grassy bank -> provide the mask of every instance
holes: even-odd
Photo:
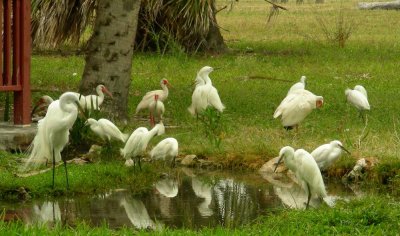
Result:
[[[8,235],[22,234],[39,235],[74,235],[78,234],[93,235],[130,235],[134,232],[138,235],[305,235],[334,235],[338,234],[343,235],[398,235],[400,226],[398,219],[400,215],[399,204],[388,198],[379,198],[371,196],[362,200],[354,200],[349,203],[339,203],[335,208],[331,209],[324,207],[317,209],[305,210],[280,210],[269,216],[260,218],[251,224],[235,229],[220,228],[212,229],[206,228],[196,231],[181,229],[167,229],[160,232],[136,231],[132,229],[126,228],[115,230],[111,230],[105,225],[102,227],[92,228],[84,223],[79,224],[75,227],[57,225],[53,229],[43,225],[26,226],[18,222],[7,223],[0,220],[0,229],[3,234]]]
[[[16,177],[17,169],[21,164],[19,155],[11,155],[4,153],[0,153],[0,155],[5,155],[0,158],[1,185],[0,183],[0,199],[13,200],[26,200],[31,197],[33,198],[50,196],[65,195],[96,194],[105,192],[111,189],[126,188],[134,194],[140,194],[151,190],[153,184],[159,177],[159,167],[155,166],[144,165],[142,171],[135,170],[132,168],[126,168],[122,159],[119,161],[104,161],[98,160],[94,163],[82,165],[74,164],[68,164],[69,182],[69,190],[66,189],[66,179],[63,165],[56,168],[55,185],[54,190],[52,187],[52,170],[48,171],[42,174],[26,177]],[[21,186],[29,194],[29,198],[21,189]]]

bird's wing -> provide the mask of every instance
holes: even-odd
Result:
[[[195,85],[196,87],[200,86],[205,85],[205,82],[201,76],[197,75],[195,79]]]
[[[139,127],[141,128],[138,128],[131,134],[126,143],[124,148],[122,150],[122,154],[123,154],[125,158],[130,154],[136,150],[137,150],[139,144],[144,134],[148,132],[147,128],[143,127]]]
[[[311,154],[315,160],[318,164],[320,167],[320,164],[318,163],[324,162],[329,155],[330,151],[329,146],[329,144],[323,144],[315,149]]]
[[[300,82],[298,82],[293,85],[291,87],[288,92],[288,94],[289,94],[297,90],[304,89],[305,89],[305,87],[304,83]]]
[[[366,89],[362,86],[360,85],[356,85],[354,88],[354,90],[356,90],[363,94],[368,100],[367,92]]]
[[[154,97],[157,93],[160,97],[163,93],[163,90],[153,90],[155,91],[150,91],[145,94],[139,104],[137,105],[136,112],[137,114],[140,110],[148,108],[149,104],[153,101],[154,101]]]
[[[163,140],[157,144],[152,150],[150,154],[151,158],[156,159],[161,159],[165,158],[165,157],[171,146],[171,145],[168,141],[164,140]]]
[[[274,118],[278,118],[283,112],[289,104],[293,102],[293,101],[296,97],[296,95],[292,93],[290,94],[288,94],[282,101],[280,105],[279,103],[278,109],[277,107],[274,113]]]
[[[154,91],[150,91],[145,94],[142,99],[143,100],[151,99],[154,100],[154,95],[156,95],[156,94],[160,96],[163,94],[163,90],[152,90]]]
[[[205,109],[207,109],[206,108],[208,104],[207,100],[206,85],[204,85],[196,87],[192,95],[192,103],[190,107],[188,109],[191,114],[194,115],[199,112]]]
[[[86,97],[85,95],[84,102],[86,104],[82,105],[82,102],[80,99],[80,103],[83,107],[85,109],[92,109],[94,107],[96,109],[100,108],[99,107],[103,102],[104,97],[102,97],[95,95],[87,95]]]
[[[208,94],[208,104],[209,104],[215,108],[220,112],[222,112],[225,108],[225,107],[222,103],[217,90],[215,87],[211,87],[211,88]]]
[[[319,196],[324,197],[326,197],[326,192],[322,176],[319,168],[316,162],[312,156],[307,152],[301,149],[295,151],[302,154],[298,155],[299,159],[299,167],[298,171],[301,176],[302,179],[309,184],[312,189],[313,192]]]
[[[368,101],[366,97],[360,92],[356,90],[352,90],[347,96],[347,100],[352,104],[358,109],[362,109],[369,110],[370,108],[369,102]]]
[[[283,114],[286,115],[283,113],[289,114],[285,112],[290,111],[290,114],[295,114],[296,115],[300,112],[306,114],[307,114],[313,109],[312,104],[309,96],[308,96],[304,93],[300,93],[300,91],[298,90],[293,92],[286,96],[278,107],[275,111],[274,116],[274,118],[276,118]],[[314,103],[315,105],[315,100]]]
[[[101,126],[104,131],[112,137],[116,139],[120,139],[120,140],[124,141],[123,139],[123,135],[122,133],[115,124],[110,121],[106,119],[99,119],[98,122],[100,126]]]

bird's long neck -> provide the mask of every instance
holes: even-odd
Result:
[[[102,90],[102,88],[97,88],[96,91],[99,98],[100,99],[104,99],[104,94]]]
[[[145,142],[148,143],[152,137],[156,135],[157,134],[160,127],[161,126],[157,125],[153,127],[146,135],[144,139]]]
[[[286,165],[290,170],[294,171],[296,168],[294,153],[289,152],[291,153],[286,153],[284,160]]]
[[[212,82],[209,76],[209,74],[203,74],[202,77],[206,84],[212,85]]]
[[[68,114],[62,119],[66,122],[71,124],[70,125],[71,127],[73,123],[74,123],[77,116],[78,112],[77,106],[67,100],[61,98],[59,102],[59,105],[62,111]]]
[[[168,96],[169,92],[168,86],[166,84],[162,84],[161,86],[165,97],[167,97]]]

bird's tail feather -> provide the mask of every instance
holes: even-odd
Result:
[[[28,158],[24,164],[20,169],[21,172],[24,172],[39,168],[40,166],[44,164],[48,161],[52,162],[51,155],[49,148],[44,145],[48,143],[45,136],[41,134],[41,130],[39,129],[37,134],[32,142],[28,148],[26,154],[30,153]]]
[[[189,113],[194,116],[196,113],[195,109],[193,105],[191,105],[188,109]]]
[[[123,133],[122,135],[122,139],[124,143],[127,141],[130,135],[131,134],[127,134]]]

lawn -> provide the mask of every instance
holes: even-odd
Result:
[[[135,53],[133,60],[132,84],[129,102],[131,118],[140,99],[149,90],[159,89],[159,81],[163,78],[167,78],[173,86],[166,104],[165,123],[169,126],[179,126],[168,130],[166,135],[176,137],[180,143],[181,154],[202,154],[209,156],[225,158],[231,156],[242,158],[255,155],[265,160],[277,155],[281,146],[290,145],[312,151],[318,145],[338,138],[350,149],[354,158],[365,157],[373,157],[383,161],[390,160],[398,160],[399,139],[398,134],[400,101],[398,91],[400,81],[397,73],[400,29],[386,26],[394,25],[399,18],[396,12],[388,11],[357,11],[355,1],[297,5],[291,2],[287,6],[290,11],[284,11],[267,23],[269,5],[262,1],[238,1],[230,12],[224,10],[217,15],[225,39],[231,51],[222,55],[200,55],[190,56],[173,51],[164,55]],[[222,145],[220,149],[213,148],[204,136],[199,123],[186,111],[191,102],[192,85],[197,71],[205,65],[223,68],[212,73],[211,77],[226,108],[222,118],[225,131],[222,136]],[[63,91],[77,89],[84,65],[84,56],[52,56],[34,55],[32,59],[32,88],[43,90],[58,90],[50,94],[56,96]],[[314,93],[324,97],[324,105],[322,109],[313,111],[301,124],[298,133],[284,131],[279,120],[272,119],[272,114],[286,94],[289,87],[300,79],[303,74],[308,78],[307,88]],[[353,87],[359,83],[367,89],[372,111],[368,113],[367,137],[361,137],[365,125],[358,117],[356,109],[345,102],[344,89]],[[351,35],[344,48],[325,39],[320,21],[324,22],[325,28],[330,32],[336,32],[337,20],[343,14],[344,25],[352,25]],[[148,124],[133,118],[128,125],[133,128]],[[36,99],[46,91],[33,93]],[[219,0],[219,5],[223,6],[225,2]]]

